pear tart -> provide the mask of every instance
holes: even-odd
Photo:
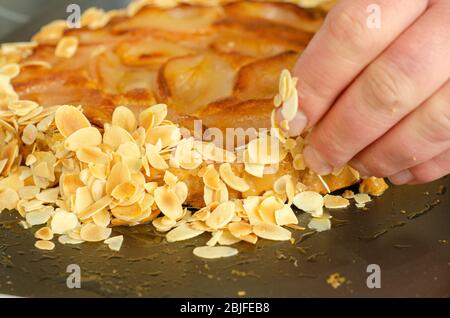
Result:
[[[333,1],[323,0],[274,1],[213,1],[139,0],[131,3],[127,9],[107,12],[92,7],[83,14],[80,28],[67,28],[66,21],[55,21],[43,27],[29,43],[3,44],[0,50],[0,203],[0,210],[16,208],[25,219],[24,226],[45,225],[36,235],[38,248],[51,249],[55,246],[48,243],[56,233],[61,244],[76,244],[86,241],[104,241],[113,250],[119,250],[124,237],[111,237],[110,226],[152,223],[158,231],[167,232],[167,241],[187,239],[207,231],[213,234],[208,246],[194,251],[195,255],[221,257],[235,255],[235,250],[227,248],[216,249],[215,244],[230,245],[240,241],[256,243],[258,237],[279,240],[291,239],[290,232],[285,227],[300,229],[291,204],[312,215],[310,227],[320,231],[329,228],[329,217],[324,217],[323,208],[344,208],[352,198],[361,207],[371,200],[367,194],[381,195],[388,186],[382,179],[368,178],[361,182],[360,189],[364,196],[347,191],[341,196],[328,194],[361,181],[357,171],[348,166],[341,167],[328,176],[318,176],[304,165],[302,153],[305,136],[290,138],[286,133],[290,120],[299,108],[296,80],[288,73],[320,25]],[[219,147],[212,142],[184,136],[182,127],[193,133],[196,120],[201,120],[200,132],[217,129],[225,134],[228,128],[245,129],[268,128],[269,132],[246,136],[244,145],[231,149]],[[287,120],[281,123],[274,122],[274,111],[280,106]],[[201,208],[193,214],[182,206]],[[276,149],[267,142],[277,140]]]

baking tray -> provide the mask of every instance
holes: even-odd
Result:
[[[148,225],[130,228],[114,228],[114,234],[124,234],[125,240],[120,252],[110,251],[106,245],[92,243],[73,246],[57,244],[54,251],[42,251],[34,248],[34,232],[37,228],[26,230],[20,227],[16,212],[4,212],[0,214],[0,294],[33,297],[236,297],[241,294],[250,297],[450,297],[450,207],[449,194],[450,180],[448,177],[426,185],[391,187],[382,197],[376,198],[363,210],[352,207],[332,212],[333,227],[331,231],[316,233],[309,230],[294,232],[295,244],[260,240],[256,246],[245,243],[236,244],[241,253],[232,258],[208,261],[192,256],[193,247],[204,245],[208,239],[206,235],[184,242],[168,243]],[[29,22],[9,32],[0,42],[27,40],[45,23],[65,16],[65,8],[70,1],[32,0],[43,5],[35,7],[37,12],[29,12]],[[81,267],[81,289],[69,289],[66,284],[67,268],[72,263]],[[368,264],[378,264],[381,270],[381,289],[371,289],[366,286]],[[122,7],[129,1],[78,1],[83,10],[95,4],[106,9]],[[335,272],[346,278],[346,282],[336,289],[327,283],[327,278]],[[13,1],[0,1],[0,6],[14,5]],[[300,214],[301,222],[307,222],[306,215]]]
[[[449,195],[446,190],[450,185],[448,177],[426,185],[392,187],[382,196],[369,203],[365,211],[352,207],[332,212],[333,228],[328,232],[316,233],[309,230],[294,232],[295,244],[260,240],[256,246],[246,243],[239,243],[235,246],[241,251],[237,256],[228,259],[204,260],[191,254],[194,247],[204,245],[208,239],[206,235],[185,242],[167,243],[161,234],[157,233],[149,226],[114,228],[114,234],[124,234],[125,240],[120,252],[112,252],[104,243],[86,243],[75,246],[57,244],[54,251],[35,250],[33,233],[36,229],[26,230],[20,227],[16,213],[5,212],[0,215],[0,293],[36,297],[236,297],[244,292],[247,297],[450,297],[450,230]],[[65,283],[69,274],[65,271],[70,264],[78,264],[81,269],[81,289],[69,289]],[[368,264],[378,264],[381,270],[381,289],[371,289],[366,286]],[[334,272],[346,278],[346,282],[336,289],[325,281]],[[300,213],[301,222],[306,222],[305,215]]]

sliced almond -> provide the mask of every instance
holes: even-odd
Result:
[[[53,239],[53,231],[48,227],[43,227],[36,231],[34,237],[40,240],[44,240],[49,241]]]
[[[82,128],[89,127],[91,126],[87,118],[83,114],[83,113],[73,106],[69,106],[65,105],[58,108],[55,114],[55,123],[59,132],[66,138],[76,131]]]
[[[40,240],[35,242],[35,247],[42,250],[53,250],[55,248],[55,244],[53,242],[44,240]]]
[[[248,217],[249,221],[251,225],[255,225],[258,223],[263,222],[263,220],[260,215],[258,209],[259,205],[261,201],[261,198],[256,196],[252,196],[245,199],[244,200],[243,207]]]
[[[27,213],[26,213],[25,217],[28,224],[32,226],[37,225],[46,224],[49,219],[50,219],[51,215],[51,210],[47,209],[42,209],[34,211]]]
[[[357,193],[359,194],[355,194],[354,197],[353,197],[357,204],[363,204],[367,203],[371,201],[371,199],[369,195],[365,193]]]
[[[179,219],[183,215],[183,211],[181,203],[178,197],[175,192],[169,189],[167,186],[157,188],[154,192],[154,196],[156,204],[163,214],[173,220]]]
[[[167,115],[167,105],[163,104],[158,104],[150,107],[140,113],[139,118],[139,125],[143,127],[147,130],[156,126],[159,126],[160,124],[164,119]]]
[[[204,233],[204,231],[195,229],[193,229],[190,225],[186,224],[182,224],[169,232],[166,234],[166,238],[168,242],[172,242],[186,240],[195,237]]]
[[[275,215],[275,211],[276,211],[283,208],[284,204],[280,199],[274,196],[270,196],[264,199],[263,199],[258,208],[258,211],[260,216],[262,220],[266,223],[276,224]]]
[[[84,147],[91,146],[96,146],[100,145],[102,141],[102,137],[98,129],[94,127],[84,127],[86,128],[81,128],[74,132],[69,136],[67,138],[64,143],[65,148],[72,151],[76,151]]]
[[[297,217],[292,209],[289,205],[284,205],[283,208],[279,209],[280,210],[275,211],[275,216],[276,224],[281,226],[283,225],[294,224],[298,224],[298,220]]]
[[[107,207],[111,203],[113,199],[109,196],[106,196],[101,199],[95,202],[87,208],[79,213],[78,216],[81,220],[87,219],[93,216],[93,215]]]
[[[43,190],[38,194],[36,195],[36,199],[37,199],[46,203],[53,203],[57,200],[60,190],[59,188],[52,188],[54,189],[49,189]]]
[[[139,217],[142,213],[141,207],[140,207],[138,203],[134,203],[134,204],[127,206],[118,206],[114,208],[110,209],[113,216],[119,219],[130,222],[131,221]]]
[[[236,237],[233,235],[231,233],[228,229],[224,229],[222,232],[222,234],[219,238],[218,243],[221,245],[232,245],[241,241],[241,239]]]
[[[81,187],[77,188],[75,198],[75,211],[76,213],[80,213],[85,210],[94,203],[94,200],[91,194],[90,188],[87,186],[83,187]]]
[[[236,176],[232,170],[231,165],[228,163],[223,163],[222,165],[221,163],[219,170],[220,176],[225,183],[231,188],[240,192],[245,192],[249,190],[250,188],[249,184],[242,178]]]
[[[120,251],[124,239],[123,235],[118,235],[120,236],[111,237],[105,240],[104,243],[107,244],[110,249],[114,251]]]
[[[108,155],[103,152],[100,148],[91,146],[88,146],[84,147],[80,148],[82,149],[77,150],[76,155],[78,159],[82,162],[90,164],[105,165],[108,163]]]
[[[272,224],[263,223],[259,223],[254,226],[253,227],[253,232],[258,236],[265,239],[279,241],[289,241],[292,235],[290,231],[279,226]]]
[[[26,145],[30,145],[34,143],[36,139],[38,130],[37,130],[36,126],[32,124],[28,124],[24,129],[22,135],[22,140]]]
[[[219,190],[220,184],[220,179],[219,174],[215,168],[213,164],[207,166],[207,168],[203,175],[203,181],[206,186],[214,190]]]
[[[151,144],[147,144],[146,147],[146,153],[147,159],[150,165],[154,168],[160,170],[166,170],[170,167],[168,165],[163,158],[159,153],[157,147]]]
[[[109,126],[111,127],[106,127],[103,136],[103,143],[111,147],[113,149],[111,150],[116,150],[120,145],[125,143],[128,142],[135,142],[134,138],[132,136],[128,131],[121,127],[117,126]]]
[[[348,207],[350,203],[348,199],[344,198],[341,196],[335,195],[331,195],[327,194],[324,198],[324,204],[326,208],[333,209],[337,209],[344,208]]]
[[[211,213],[210,217],[205,221],[206,225],[213,229],[220,229],[225,227],[231,220],[235,214],[235,206],[234,202],[230,201],[228,201],[218,205]]]
[[[21,199],[28,200],[35,198],[38,193],[40,192],[40,188],[35,186],[25,186],[25,187],[20,188],[18,193]]]
[[[236,237],[239,238],[240,238],[243,236],[250,235],[248,234],[252,233],[252,227],[250,224],[243,222],[231,222],[233,223],[229,223],[227,227],[231,234]]]
[[[159,139],[161,142],[162,148],[171,147],[175,146],[180,141],[181,137],[181,133],[179,128],[173,125],[166,125],[164,126],[160,126],[152,128],[147,131],[146,143],[156,145]]]
[[[121,162],[117,162],[112,168],[107,180],[105,187],[106,193],[111,194],[114,188],[120,184],[122,183],[131,181],[131,174],[129,169],[127,165]]]
[[[51,228],[54,234],[64,234],[72,230],[78,226],[78,220],[77,216],[73,213],[62,211],[58,211],[53,215],[51,223]]]
[[[93,219],[94,223],[102,227],[108,227],[111,221],[111,217],[109,212],[105,209],[97,213],[92,216],[92,221]]]
[[[126,130],[130,133],[134,132],[137,126],[137,121],[135,116],[133,112],[128,108],[123,106],[118,106],[120,107],[116,107],[113,113],[112,118],[112,125],[114,126],[118,126]]]
[[[90,242],[94,242],[103,241],[110,237],[112,231],[111,228],[102,227],[97,225],[94,223],[89,223],[84,225],[83,225],[80,232],[80,237],[84,240]]]
[[[294,197],[293,204],[298,208],[306,212],[309,212],[316,211],[322,208],[324,204],[324,200],[323,197],[319,193],[311,191],[305,191],[298,194]]]
[[[212,233],[212,237],[206,242],[207,246],[215,246],[218,242],[220,238],[223,233],[223,231],[221,230],[219,230]]]
[[[15,209],[19,200],[19,196],[17,192],[13,189],[9,188],[4,188],[3,190],[0,186],[0,212],[4,209],[10,210]]]
[[[193,254],[196,256],[207,259],[213,259],[226,257],[230,257],[238,254],[238,250],[234,248],[225,246],[204,246],[202,247],[198,247],[193,250]]]
[[[331,223],[329,218],[323,217],[318,218],[314,217],[315,218],[312,218],[308,224],[308,227],[317,231],[318,232],[326,231],[331,229]]]
[[[283,116],[283,118],[289,122],[293,120],[296,115],[298,111],[298,94],[296,89],[293,89],[289,97],[285,100],[281,108],[281,113]]]

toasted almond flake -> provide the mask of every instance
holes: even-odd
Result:
[[[94,223],[102,227],[106,227],[110,225],[111,219],[110,213],[105,209],[97,213],[92,216],[92,221],[93,219]]]
[[[286,241],[290,240],[291,236],[291,232],[290,231],[279,226],[273,224],[263,223],[259,223],[254,226],[253,227],[253,232],[258,236],[265,239],[271,240],[282,241]]]
[[[357,204],[363,204],[367,203],[371,201],[371,199],[369,195],[365,193],[357,193],[359,194],[355,194],[354,197],[353,197]]]
[[[55,188],[43,190],[40,193],[36,194],[36,199],[37,199],[45,203],[52,203],[56,202],[57,199],[59,194],[60,189],[59,188]]]
[[[355,179],[359,180],[360,178],[360,173],[355,169],[350,166],[347,166],[348,168],[355,178]]]
[[[324,200],[322,196],[319,193],[311,191],[305,191],[298,194],[294,197],[293,204],[298,208],[306,212],[309,212],[316,211],[322,208],[324,204]]]
[[[151,144],[147,144],[146,147],[146,153],[147,159],[150,165],[154,168],[160,170],[166,170],[170,167],[168,165],[163,158],[159,153],[157,147]]]
[[[354,198],[354,194],[355,195],[353,191],[349,190],[345,190],[343,194],[342,193],[342,197],[346,199],[350,199]]]
[[[233,223],[229,223],[227,227],[231,234],[239,239],[240,237],[248,235],[252,233],[252,226],[249,224],[245,222],[231,222]]]
[[[34,143],[36,139],[38,130],[37,129],[33,124],[28,124],[24,129],[22,135],[22,140],[26,145],[30,145]]]
[[[118,206],[114,208],[111,209],[111,211],[112,215],[118,219],[120,219],[129,222],[137,218],[141,215],[142,215],[142,211],[141,208],[138,203],[134,203],[134,204],[127,206]]]
[[[26,212],[33,211],[39,209],[41,209],[43,206],[42,202],[38,200],[25,200],[27,201],[22,201],[22,206]]]
[[[118,235],[120,236],[111,237],[105,240],[104,243],[107,244],[110,249],[114,251],[120,251],[124,239],[123,235]]]
[[[19,196],[16,191],[10,188],[4,188],[3,190],[0,186],[0,211],[3,211],[4,209],[9,210],[15,209],[19,200]]]
[[[180,201],[180,202],[184,203],[186,201],[188,194],[188,187],[185,182],[180,181],[176,183],[174,190]]]
[[[113,198],[107,195],[101,199],[95,202],[87,208],[78,214],[78,217],[82,220],[87,219],[91,217],[108,206],[112,202]]]
[[[64,211],[57,211],[53,216],[51,222],[51,227],[52,231],[56,234],[64,234],[72,230],[78,226],[78,220],[77,216],[73,213],[68,212]]]
[[[283,225],[294,224],[298,224],[298,221],[297,217],[292,209],[289,205],[284,205],[282,208],[275,211],[275,216],[276,224],[281,226]]]
[[[53,250],[55,248],[55,244],[53,242],[44,240],[39,240],[35,242],[35,247],[42,250]]]
[[[131,134],[126,130],[121,127],[117,126],[109,126],[111,127],[106,127],[103,136],[103,143],[111,147],[113,149],[111,150],[116,150],[119,146],[127,142],[132,142],[134,143],[135,141]]]
[[[40,240],[44,240],[48,241],[52,240],[54,235],[52,230],[48,227],[43,227],[36,231],[34,237]]]
[[[258,211],[260,216],[263,221],[267,223],[276,224],[275,217],[275,211],[282,208],[284,204],[283,203],[280,199],[274,196],[270,196],[264,199],[263,199],[258,208]]]
[[[282,100],[280,95],[278,93],[276,96],[275,94],[273,101],[275,108],[277,108],[281,106],[283,101]]]
[[[219,238],[218,243],[221,245],[232,245],[241,241],[241,239],[236,237],[233,235],[231,233],[228,229],[224,229],[222,232],[222,234]]]
[[[154,192],[154,196],[156,204],[163,214],[173,220],[176,220],[182,217],[183,211],[181,203],[178,197],[175,192],[171,190],[166,186],[162,187],[158,187]]]
[[[83,187],[80,187],[76,189],[75,202],[75,211],[76,213],[80,213],[85,210],[94,203],[94,200],[91,194],[90,188],[87,186]]]
[[[207,246],[215,246],[218,242],[220,238],[224,231],[220,230],[212,233],[212,237],[206,242]]]
[[[230,201],[228,201],[220,204],[212,211],[210,216],[209,217],[206,221],[206,225],[213,229],[217,229],[224,228],[231,220],[235,214],[235,206],[234,202]]]
[[[102,137],[98,129],[94,127],[84,127],[86,128],[81,128],[74,132],[65,140],[64,144],[65,148],[72,151],[76,151],[84,147],[91,146],[96,146],[100,145],[102,141]]]
[[[173,125],[166,125],[164,126],[160,126],[152,128],[147,131],[146,141],[145,142],[153,145],[157,144],[160,139],[161,142],[161,148],[163,149],[167,147],[172,147],[178,144],[181,138],[181,133],[179,128]]]
[[[220,179],[219,174],[215,168],[213,164],[207,166],[207,168],[203,175],[203,181],[206,186],[214,190],[219,190],[220,184]]]
[[[365,207],[365,204],[363,203],[355,203],[355,205],[356,207],[361,209]]]
[[[226,257],[230,257],[238,254],[238,250],[234,248],[225,246],[204,246],[202,247],[197,247],[193,250],[193,254],[196,256],[207,259],[213,259]]]
[[[128,108],[123,106],[118,106],[120,107],[116,107],[113,113],[112,118],[112,125],[114,126],[118,126],[126,130],[131,133],[134,132],[137,126],[137,121],[135,116],[133,112]]]
[[[245,199],[244,200],[243,207],[245,211],[247,214],[249,221],[251,225],[254,225],[263,221],[258,211],[258,208],[261,201],[261,198],[256,196],[252,196]]]
[[[111,196],[117,200],[122,201],[123,201],[130,198],[135,194],[137,190],[137,186],[134,184],[130,182],[125,182],[116,186],[113,190],[111,194]]]
[[[326,217],[321,217],[319,218],[313,217],[308,224],[308,228],[316,230],[318,232],[326,231],[331,229],[331,224],[330,219]]]
[[[39,108],[39,106],[36,102],[32,101],[24,100],[20,100],[9,104],[8,107],[15,115],[23,117],[29,114],[32,114],[32,110],[33,111]]]
[[[91,146],[86,146],[76,151],[76,155],[78,159],[82,162],[90,164],[106,165],[108,162],[108,155],[103,152],[100,148]]]
[[[83,14],[81,18],[81,24],[82,26],[86,26],[90,29],[98,29],[104,27],[109,21],[111,17],[111,16],[107,14],[104,10],[93,7],[88,9],[83,13]]]
[[[48,116],[43,118],[36,126],[37,130],[43,132],[47,131],[47,130],[53,122],[54,120],[54,114]]]
[[[82,128],[90,127],[91,126],[88,119],[84,116],[82,112],[77,109],[76,107],[72,106],[65,105],[58,108],[55,114],[55,123],[58,130],[62,135],[66,138],[76,131]]]
[[[204,233],[204,231],[195,229],[193,229],[190,225],[186,224],[182,224],[169,232],[166,234],[166,238],[168,242],[173,242],[185,240],[195,237]]]
[[[157,104],[148,108],[140,113],[139,118],[139,125],[143,127],[147,130],[156,126],[160,125],[160,124],[164,119],[167,115],[167,105],[165,104]]]
[[[80,235],[81,239],[82,239],[89,242],[94,242],[103,241],[110,237],[112,231],[111,228],[102,227],[97,225],[94,223],[90,223],[83,225],[81,228]]]
[[[34,211],[25,214],[26,221],[30,226],[45,224],[50,219],[51,215],[51,211],[48,209],[42,209]]]
[[[219,170],[220,176],[225,183],[231,188],[240,192],[245,192],[249,190],[250,188],[249,184],[242,178],[239,177],[235,175],[229,163],[223,163],[222,165],[221,163]]]
[[[25,200],[29,200],[35,198],[36,195],[40,192],[40,188],[35,186],[25,186],[25,187],[20,188],[18,193],[21,199]]]
[[[80,239],[76,239],[71,237],[67,235],[62,235],[58,237],[58,242],[64,245],[67,244],[69,244],[74,245],[83,243],[84,241]]]
[[[77,37],[73,36],[65,36],[60,39],[56,47],[55,51],[55,55],[56,57],[65,58],[70,58],[74,56],[78,48],[78,44],[79,42]]]
[[[127,165],[121,162],[117,162],[112,168],[107,180],[105,188],[106,192],[106,193],[111,194],[114,188],[118,185],[124,182],[128,182],[131,181],[131,174],[129,169]]]
[[[176,224],[176,222],[175,220],[171,220],[172,222],[172,224],[165,224],[164,220],[169,218],[165,217],[160,217],[156,218],[152,221],[152,225],[156,228],[157,231],[162,232],[167,232],[171,230]]]
[[[348,199],[341,197],[343,196],[334,195],[330,195],[326,194],[324,198],[324,203],[325,207],[331,209],[335,209],[346,208],[350,203]]]

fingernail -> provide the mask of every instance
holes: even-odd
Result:
[[[413,174],[407,169],[406,169],[389,177],[389,179],[393,184],[398,185],[402,185],[410,182],[415,179],[414,178]]]
[[[307,125],[307,118],[305,114],[301,111],[299,111],[291,122],[289,122],[289,133],[291,137],[298,136],[301,134]]]
[[[305,147],[303,152],[304,158],[306,164],[311,170],[320,175],[326,175],[331,173],[333,169],[333,167],[326,162],[322,157],[313,147],[309,145]]]

